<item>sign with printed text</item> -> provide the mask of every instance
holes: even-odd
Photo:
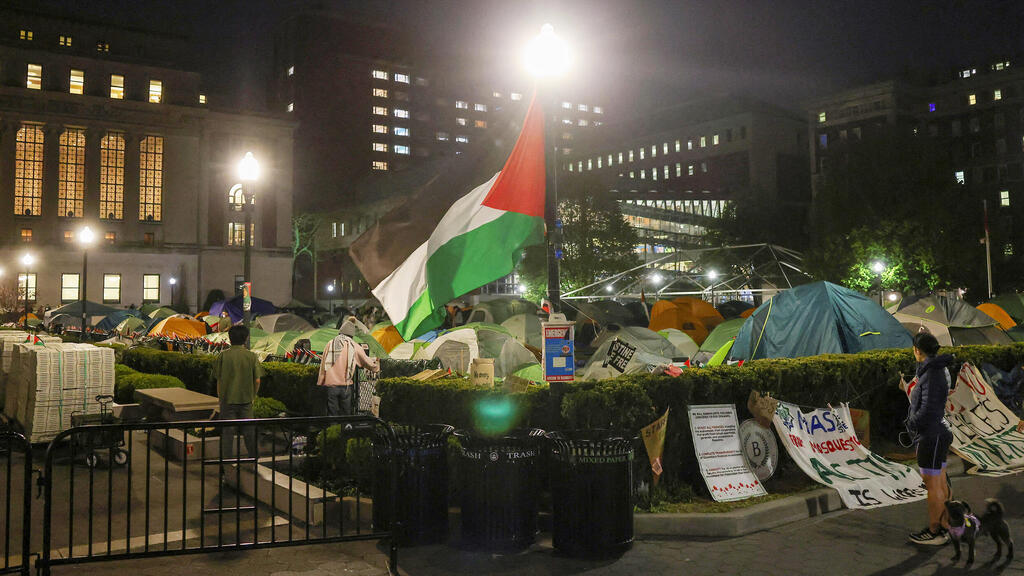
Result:
[[[852,418],[847,405],[831,409],[821,408],[805,413],[798,406],[780,401],[773,418],[775,429],[788,453],[807,475],[823,485],[836,489],[847,508],[875,508],[925,499],[927,494],[922,478],[916,470],[904,465],[890,461],[867,450],[858,439],[852,424]]]
[[[544,378],[548,382],[570,382],[574,380],[575,372],[574,341],[574,327],[572,323],[563,321],[542,322]]]
[[[641,434],[651,465],[654,485],[657,485],[660,478],[663,472],[662,462],[669,410],[668,407],[664,414],[659,418],[641,430]]]
[[[691,433],[701,473],[714,500],[719,501],[733,501],[767,494],[760,481],[749,468],[741,450],[738,428],[738,420],[735,405],[689,405],[688,410]]]
[[[609,349],[608,354],[607,364],[620,373],[625,372],[627,366],[635,353],[637,348],[616,338],[612,342]]]
[[[1024,471],[1024,432],[1021,428],[1021,420],[998,399],[993,388],[974,364],[965,363],[960,370],[956,385],[949,395],[946,408],[946,419],[950,424],[953,434],[952,449],[967,462],[974,465],[967,473],[978,475],[999,476]],[[906,388],[909,397],[917,384],[916,377]]]

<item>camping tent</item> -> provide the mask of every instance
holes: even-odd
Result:
[[[679,330],[690,336],[696,343],[701,344],[708,335],[708,330],[702,321],[693,314],[692,307],[685,304],[681,306],[674,301],[660,300],[654,304],[651,310],[651,320],[647,327],[651,330],[658,331],[669,328]]]
[[[75,301],[70,303],[48,311],[43,315],[47,318],[52,318],[59,315],[64,314],[81,317],[82,313],[82,305],[81,301]],[[86,301],[85,309],[87,315],[91,317],[98,316],[104,316],[119,311],[118,309],[91,301]]]
[[[289,331],[296,331],[301,332],[311,330],[314,328],[308,321],[294,314],[282,313],[284,314],[272,314],[258,317],[255,321],[256,326],[269,333]]]
[[[157,303],[150,303],[144,304],[139,308],[140,316],[151,317],[152,312],[161,308],[162,306]]]
[[[383,321],[376,324],[370,334],[382,347],[385,351],[389,353],[397,346],[405,341],[397,330],[389,321]]]
[[[501,298],[481,302],[474,306],[467,319],[467,323],[485,323],[500,324],[514,315],[524,313],[535,314],[538,309],[537,305],[526,300],[515,298]]]
[[[724,320],[722,315],[711,303],[701,299],[692,297],[679,297],[672,300],[684,313],[684,314],[698,319],[709,332],[712,329]]]
[[[929,295],[920,297],[903,299],[893,316],[912,334],[922,331],[929,331],[943,346],[977,344],[1008,344],[1013,341],[998,327],[996,320],[963,301],[939,295]]]
[[[177,314],[177,312],[171,308],[167,307],[159,307],[152,310],[146,314],[149,318],[154,319],[160,319],[167,318],[173,316]]]
[[[542,347],[541,319],[535,314],[527,314],[525,313],[512,316],[500,324],[505,328],[520,342],[538,348]]]
[[[134,316],[123,319],[114,329],[114,332],[122,336],[133,336],[138,333],[142,333],[146,332],[147,324],[143,319]]]
[[[1024,323],[1024,294],[1012,293],[993,298],[990,302],[1001,307],[1016,323]]]
[[[601,300],[590,303],[595,307],[603,312],[605,316],[622,325],[639,326],[646,325],[648,320],[641,310],[636,310],[616,301],[610,300]],[[636,312],[640,312],[639,318]]]
[[[56,315],[50,316],[46,324],[47,328],[52,330],[55,326],[61,326],[64,330],[73,329],[79,331],[81,330],[81,317],[68,314],[58,314]]]
[[[587,323],[595,323],[602,328],[610,324],[616,324],[622,326],[635,325],[634,311],[618,303],[607,301],[598,302],[573,302],[570,306],[576,309],[576,315],[575,319],[577,326]]]
[[[310,349],[319,353],[323,352],[328,342],[338,335],[338,330],[332,327],[322,327],[320,328],[303,332],[298,339],[310,339]],[[373,357],[388,357],[387,353],[373,337],[365,333],[357,333],[353,338],[357,343],[366,344],[369,349],[369,355]]]
[[[216,316],[220,316],[226,313],[235,324],[244,318],[243,299],[240,295],[229,300],[225,300],[214,303],[210,309],[210,314]],[[258,298],[251,298],[251,314],[260,316],[274,314],[277,310],[271,302]]]
[[[468,373],[471,361],[476,358],[491,358],[495,360],[495,376],[502,378],[537,362],[536,357],[506,329],[499,325],[482,323],[472,323],[443,332],[431,343],[417,351],[413,359],[418,360],[440,359],[443,367],[462,373]]]
[[[658,331],[657,333],[668,340],[676,349],[676,353],[673,357],[680,357],[693,358],[700,347],[686,333],[672,328],[668,328]]]
[[[620,372],[609,366],[603,366],[609,357],[612,345],[617,340],[637,349],[626,366],[625,373],[643,372],[648,364],[669,364],[678,353],[676,347],[664,337],[658,333],[642,327],[621,327],[611,326],[603,331],[593,343],[598,348],[584,367],[582,379],[600,379],[618,376]]]
[[[160,321],[149,330],[149,336],[175,336],[181,338],[198,338],[207,334],[207,325],[203,322],[191,318],[174,316],[166,318]]]
[[[911,344],[910,334],[888,313],[872,299],[846,288],[826,282],[814,282],[783,291],[756,309],[737,334],[730,356],[736,359],[746,360],[758,358],[789,358],[831,353],[852,353],[881,348],[908,348]]]
[[[746,320],[743,318],[733,318],[723,322],[715,327],[701,346],[694,358],[695,361],[701,364],[708,364],[712,357],[716,356],[718,352],[722,351],[723,347],[727,347],[726,354],[731,348],[735,338]]]
[[[984,303],[977,306],[977,309],[995,320],[1001,329],[1008,331],[1017,325],[1017,324],[1008,313],[996,304],[989,302],[991,303]]]
[[[256,339],[250,338],[251,342],[251,351],[257,355],[261,361],[265,360],[268,356],[285,356],[294,349],[296,341],[301,338],[302,333],[298,331],[284,331],[280,332],[269,333]]]
[[[411,360],[420,349],[426,347],[430,343],[420,340],[402,342],[387,352],[392,359],[402,360]]]
[[[201,318],[210,328],[212,332],[227,332],[232,325],[230,318],[220,316],[206,315]]]
[[[124,320],[128,318],[136,317],[140,314],[135,310],[118,310],[107,315],[95,325],[96,329],[106,332],[109,332],[113,330]]]
[[[727,319],[740,317],[743,312],[754,307],[752,304],[738,300],[729,300],[718,305],[717,309],[722,316]]]

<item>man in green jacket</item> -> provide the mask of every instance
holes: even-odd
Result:
[[[212,373],[217,382],[217,392],[219,400],[219,420],[253,419],[253,402],[257,394],[264,371],[261,364],[255,354],[244,347],[249,334],[248,328],[240,325],[230,327],[228,334],[231,347],[218,355],[213,362]],[[221,433],[221,455],[233,458],[235,454],[236,434],[236,427],[224,427]],[[242,432],[249,457],[255,457],[258,453],[254,428],[245,425]]]

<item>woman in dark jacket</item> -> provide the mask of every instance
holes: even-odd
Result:
[[[943,545],[950,539],[942,518],[945,502],[950,496],[946,470],[946,460],[953,436],[949,425],[945,418],[945,408],[951,386],[951,378],[947,367],[954,361],[950,355],[936,356],[940,345],[931,333],[923,332],[916,335],[914,339],[913,352],[918,363],[916,374],[917,384],[910,393],[910,407],[906,423],[909,431],[916,436],[918,465],[928,493],[927,499],[929,518],[929,525],[921,531],[910,535],[909,542],[925,545]]]

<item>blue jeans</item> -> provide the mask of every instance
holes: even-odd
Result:
[[[327,386],[327,416],[352,415],[352,390],[353,386]]]

